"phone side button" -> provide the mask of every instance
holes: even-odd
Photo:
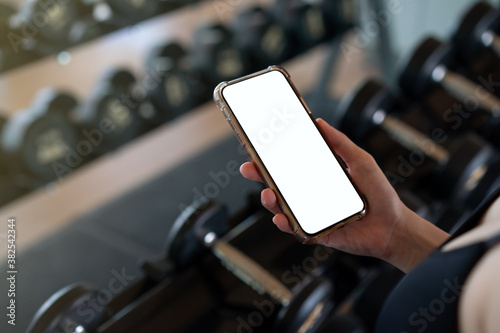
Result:
[[[238,133],[238,131],[234,124],[233,123],[230,119],[227,119],[228,122],[232,129],[235,133]]]
[[[238,140],[241,146],[245,149],[246,149],[246,145],[242,138],[241,139],[240,133],[236,131],[235,133]]]
[[[235,134],[238,140],[243,147],[247,146],[246,145],[243,139],[241,138],[240,133],[232,121],[228,119],[228,122]]]
[[[222,107],[221,110],[224,115],[226,119],[229,119],[230,117],[228,112],[227,111],[225,107]]]

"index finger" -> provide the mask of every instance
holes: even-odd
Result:
[[[240,168],[240,173],[247,179],[259,182],[263,182],[262,178],[261,177],[255,166],[252,162],[245,162],[247,163],[242,164]]]

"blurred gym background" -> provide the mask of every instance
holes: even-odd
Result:
[[[455,58],[437,61],[471,80],[494,73],[497,55],[486,49],[495,47],[495,41],[471,46],[478,53],[460,55],[457,33],[465,14],[478,1],[466,0],[377,0],[199,0],[13,0],[0,3],[0,245],[6,250],[9,218],[16,218],[17,302],[17,326],[0,321],[1,332],[24,332],[42,304],[61,288],[83,282],[90,284],[89,290],[105,289],[110,280],[126,271],[131,280],[123,281],[123,290],[144,275],[161,276],[154,283],[165,283],[166,277],[157,271],[173,269],[150,264],[164,258],[167,235],[178,214],[202,197],[223,202],[232,216],[253,205],[260,186],[244,180],[236,170],[246,158],[210,96],[216,84],[275,64],[285,66],[315,115],[323,117],[357,139],[357,143],[373,153],[388,176],[397,171],[406,150],[393,150],[393,142],[380,134],[359,135],[343,116],[354,107],[341,99],[349,94],[367,99],[366,79],[376,79],[369,89],[374,94],[391,92],[396,101],[376,106],[388,113],[400,108],[399,118],[428,136],[443,125],[421,110],[426,108],[440,114],[460,101],[449,89],[406,91],[414,83],[401,83],[401,74],[418,44],[430,35],[452,46]],[[398,192],[407,204],[426,217],[453,231],[454,224],[442,216],[459,222],[491,188],[483,184],[466,193],[432,189],[433,171],[454,158],[452,147],[445,146],[450,151],[444,160],[429,154],[436,162],[419,164],[406,183],[397,184]],[[467,172],[492,186],[497,184],[497,139],[493,132],[496,119],[482,118],[466,129],[478,132],[482,141],[474,141],[474,157],[487,154],[489,158],[467,160],[447,186],[462,182],[470,188],[463,175]],[[206,318],[210,314],[201,310],[177,317],[179,321],[198,322],[188,329],[180,323],[175,331],[198,331],[204,322],[212,322],[206,332],[243,326],[219,326]],[[376,266],[377,275],[387,269],[371,262],[348,266],[357,282],[345,285],[345,296],[365,282],[366,272]],[[489,14],[485,31],[498,33],[497,2],[491,1],[478,10],[477,16]],[[356,328],[356,319],[367,333],[375,320],[367,302],[346,325]],[[46,324],[29,332],[50,332],[48,322],[62,316],[61,306],[46,319],[39,310],[37,318]],[[5,279],[0,279],[1,306],[7,306]],[[157,326],[134,327],[134,333],[165,327],[156,319]],[[301,247],[287,239],[282,242],[299,253]],[[448,203],[459,198],[468,204],[458,208]],[[6,270],[7,250],[1,252],[2,270]],[[450,136],[463,138],[465,133],[452,130]],[[401,276],[390,271],[393,284]],[[62,303],[67,310],[76,298]],[[407,150],[422,148],[403,143]],[[338,272],[340,281],[351,279]],[[487,170],[477,171],[478,164],[485,165]],[[265,250],[254,258],[265,258]],[[269,331],[266,321],[262,331]],[[89,326],[87,332],[99,331]]]

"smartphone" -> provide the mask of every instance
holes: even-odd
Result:
[[[287,217],[297,239],[303,243],[312,243],[350,222],[361,219],[366,213],[367,206],[365,200],[352,181],[338,156],[331,150],[318,128],[315,119],[291,81],[289,75],[282,67],[270,66],[265,70],[228,82],[222,82],[215,88],[214,99],[249,157],[257,167],[266,185],[275,192],[280,209]]]

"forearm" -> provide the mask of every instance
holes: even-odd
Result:
[[[383,259],[397,267],[407,274],[410,271],[416,266],[433,251],[447,240],[451,236],[430,222],[422,218],[412,211],[406,208],[399,222],[394,229],[391,240]]]

